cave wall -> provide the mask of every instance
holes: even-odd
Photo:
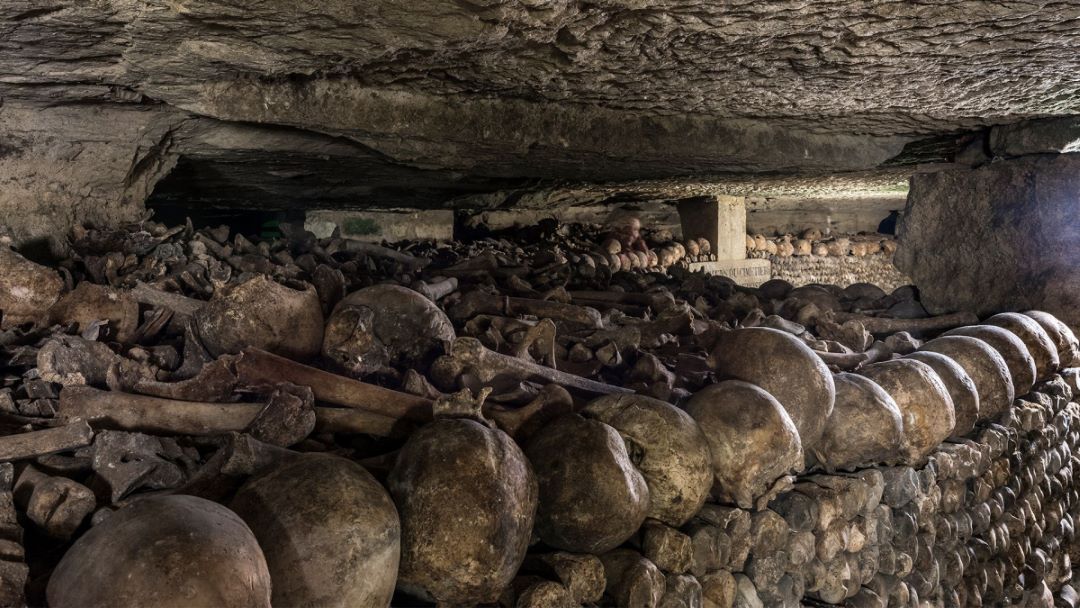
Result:
[[[975,167],[964,167],[913,176],[894,263],[912,278],[921,291],[922,301],[932,313],[966,309],[982,315],[1008,310],[1042,309],[1051,312],[1075,328],[1080,326],[1080,154],[1021,156]]]
[[[52,241],[52,246],[77,222],[93,222],[105,224],[135,220],[141,215],[143,202],[159,179],[172,168],[176,158],[168,154],[171,129],[179,122],[177,114],[143,110],[136,106],[122,106],[105,111],[75,106],[44,108],[31,104],[7,101],[0,108],[0,210],[4,211],[0,223],[18,242]]]
[[[1032,12],[1024,3],[995,3],[976,10],[940,3],[850,2],[764,3],[740,0],[719,6],[694,1],[613,3],[499,1],[478,4],[443,1],[406,5],[388,0],[366,3],[209,0],[13,0],[0,4],[0,175],[9,226],[21,239],[43,235],[82,220],[112,221],[136,217],[150,192],[163,203],[271,208],[483,208],[558,205],[600,183],[581,204],[620,202],[645,188],[670,199],[703,194],[735,194],[729,175],[824,176],[948,158],[937,150],[909,149],[914,142],[993,124],[1080,111],[1074,92],[1080,88],[1075,56],[1077,7],[1057,1]]]

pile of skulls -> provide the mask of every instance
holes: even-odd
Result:
[[[787,234],[771,237],[759,234],[746,234],[746,250],[750,257],[832,256],[837,257],[851,256],[860,257],[881,254],[890,256],[896,251],[897,242],[893,236],[874,233],[863,233],[851,235],[836,235],[824,236],[821,230],[809,227],[798,236]]]
[[[71,237],[72,255],[52,269],[0,250],[0,412],[0,460],[13,540],[0,570],[7,601],[72,605],[378,605],[432,602],[446,604],[675,606],[724,605],[732,586],[689,561],[702,520],[758,548],[757,568],[779,533],[734,513],[762,511],[792,488],[796,474],[832,472],[882,464],[923,465],[942,442],[988,425],[1036,383],[1077,360],[1077,341],[1068,328],[1046,313],[999,314],[980,326],[972,314],[928,316],[910,287],[887,294],[869,285],[793,287],[777,280],[755,289],[673,266],[666,272],[627,271],[576,252],[578,228],[550,225],[512,240],[495,236],[465,242],[370,245],[283,225],[280,237],[256,241],[219,229],[172,228],[146,222],[114,230],[80,230]],[[180,582],[183,592],[158,584],[163,577]],[[784,597],[803,596],[797,584]]]

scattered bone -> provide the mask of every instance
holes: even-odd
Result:
[[[93,444],[91,466],[109,489],[111,503],[117,503],[134,491],[144,488],[155,490],[175,489],[181,486],[187,479],[186,469],[176,462],[192,461],[172,438],[107,430],[98,433]]]
[[[89,387],[68,387],[61,391],[58,418],[67,421],[89,422],[100,428],[153,433],[207,436],[246,431],[265,408],[266,404],[189,402],[97,390]],[[400,426],[402,421],[362,410],[322,407],[316,407],[315,412],[315,431],[320,432],[364,433],[379,436],[396,436],[405,431]]]
[[[170,399],[190,401],[226,401],[232,396],[238,382],[237,376],[234,369],[235,357],[226,355],[203,365],[201,369],[193,377],[175,382],[162,382],[155,380],[146,366],[133,364],[131,360],[114,358],[105,362],[111,363],[105,375],[109,388],[116,391],[129,392]]]
[[[52,454],[70,451],[89,445],[93,439],[95,433],[86,422],[74,422],[63,426],[0,437],[0,462],[6,462],[31,459]]]
[[[502,430],[523,445],[527,443],[529,437],[556,418],[574,411],[574,400],[567,390],[556,384],[548,384],[543,387],[534,399],[524,406],[516,407],[508,407],[485,403],[483,411],[485,417],[491,420]]]
[[[83,281],[72,291],[61,297],[49,310],[50,322],[60,324],[74,324],[83,331],[94,322],[107,321],[111,328],[113,340],[123,343],[130,343],[139,325],[138,304],[127,292]]]
[[[887,343],[880,341],[875,341],[867,351],[863,352],[837,353],[824,352],[819,350],[812,351],[827,365],[839,371],[855,372],[866,365],[887,360],[895,353]]]
[[[27,465],[20,475],[14,489],[15,500],[19,507],[25,510],[29,518],[49,535],[59,539],[68,540],[97,505],[93,492],[88,488],[68,478],[48,475],[40,471],[32,465]]]
[[[374,244],[350,239],[345,239],[342,244],[346,251],[363,253],[381,257],[384,257],[414,268],[423,268],[429,264],[430,260],[426,258],[406,254],[390,248]]]
[[[7,330],[26,323],[43,324],[47,319],[47,311],[60,297],[65,283],[53,270],[30,261],[14,251],[4,244],[0,243],[0,316],[0,329]]]
[[[418,292],[395,285],[376,285],[349,294],[337,304],[327,321],[325,333],[322,339],[322,355],[354,377],[378,373],[387,373],[400,368],[425,369],[430,363],[455,336],[454,329],[446,315],[429,299],[421,296]]]
[[[879,317],[872,317],[855,313],[833,312],[833,319],[838,323],[845,323],[851,321],[859,321],[867,331],[873,334],[893,334],[899,332],[906,332],[917,335],[936,332],[962,326],[978,323],[978,318],[970,313],[955,313],[922,319],[910,319]]]
[[[191,317],[207,303],[177,293],[167,292],[138,281],[136,285],[130,291],[131,296],[140,303],[171,310],[176,314]]]
[[[437,302],[455,291],[458,287],[458,279],[453,277],[439,279],[433,282],[417,281],[410,287],[420,293],[433,302]]]
[[[316,400],[344,407],[359,409],[386,418],[415,420],[422,422],[431,419],[431,400],[351,379],[298,363],[280,356],[256,349],[247,349],[235,360],[235,368],[239,382],[250,387],[272,387],[282,382],[310,387]]]
[[[109,368],[123,359],[104,343],[87,340],[77,336],[60,335],[49,339],[37,353],[37,364],[42,380],[63,385],[92,385],[101,386],[105,385]]]
[[[492,351],[483,346],[477,339],[468,337],[461,337],[454,340],[449,353],[434,364],[451,371],[450,376],[436,377],[437,382],[441,382],[443,390],[453,389],[454,380],[461,373],[467,371],[472,374],[483,384],[491,383],[500,376],[513,378],[519,381],[530,381],[560,384],[569,390],[596,395],[623,393],[631,393],[631,390],[598,382]]]

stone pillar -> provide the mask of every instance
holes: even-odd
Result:
[[[712,252],[717,256],[715,261],[692,263],[689,268],[693,271],[702,270],[711,274],[724,275],[745,286],[757,286],[771,278],[771,263],[764,259],[747,259],[745,242],[746,232],[746,219],[745,198],[730,196],[708,196],[681,200],[677,205],[684,239],[706,238],[710,242]]]
[[[898,268],[911,276],[921,293],[923,303],[933,314],[962,309],[982,315],[1009,310],[1041,309],[1056,315],[1075,329],[1080,329],[1080,155],[1064,154],[1052,156],[1027,156],[976,167],[913,175],[906,211],[899,232],[899,247],[894,259]]]
[[[707,238],[718,260],[746,260],[745,236],[746,232],[746,221],[745,198],[729,196],[709,196],[682,200],[678,203],[678,207],[684,239]]]

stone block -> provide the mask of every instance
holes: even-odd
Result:
[[[707,238],[712,247],[712,251],[719,261],[734,260],[744,260],[746,256],[745,236],[746,232],[746,209],[744,197],[718,196],[707,196],[681,200],[678,204],[678,210],[682,226],[683,239]]]
[[[1080,152],[1080,117],[1070,116],[1064,117],[1034,120],[994,127],[990,133],[990,149],[995,156],[1017,156],[1035,154],[1052,154]]]
[[[964,309],[982,315],[1008,310],[1040,309],[1054,314],[1075,329],[1080,327],[1080,229],[1080,206],[1076,200],[1080,189],[1080,154],[1018,158],[971,169],[958,169],[913,175],[909,198],[899,236],[899,248],[893,259],[897,267],[911,277],[920,290],[922,304],[933,314]]]
[[[692,271],[702,271],[707,273],[725,276],[734,280],[737,284],[749,287],[756,287],[772,278],[771,263],[765,259],[745,259],[743,260],[735,260],[691,263],[688,268]]]

